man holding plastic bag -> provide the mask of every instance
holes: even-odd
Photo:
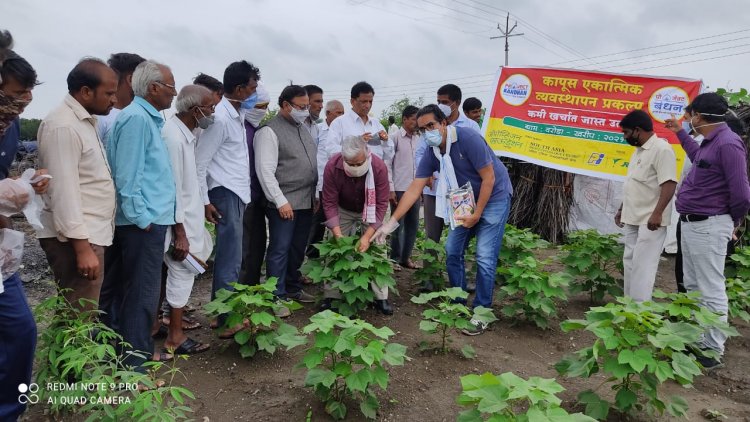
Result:
[[[447,270],[451,286],[466,289],[464,254],[471,238],[477,236],[477,266],[476,295],[471,306],[491,308],[497,259],[502,245],[505,224],[509,214],[512,189],[507,170],[496,158],[482,136],[472,130],[448,125],[446,117],[436,105],[427,105],[416,114],[419,131],[432,151],[423,156],[416,171],[416,177],[402,197],[390,220],[378,230],[374,237],[380,241],[397,227],[397,222],[416,201],[434,172],[440,171],[435,211],[436,216],[443,218],[451,227],[446,245]],[[483,333],[488,324],[472,318],[472,328],[463,331],[465,335],[476,335]]]

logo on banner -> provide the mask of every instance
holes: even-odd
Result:
[[[508,105],[519,106],[525,103],[530,96],[532,87],[530,79],[522,74],[514,74],[504,81],[500,87],[500,93],[501,97]]]
[[[689,98],[687,93],[681,88],[674,86],[668,86],[659,89],[652,94],[648,102],[649,111],[655,120],[663,123],[674,115],[678,119],[682,117],[685,108],[689,103]]]
[[[605,157],[605,153],[601,153],[595,152],[596,153],[592,153],[588,160],[588,164],[591,165],[596,166],[600,165],[603,161]]]

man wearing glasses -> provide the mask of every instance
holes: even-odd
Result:
[[[428,181],[436,171],[441,171],[436,200],[435,214],[446,220],[453,208],[447,202],[446,196],[451,191],[470,183],[473,191],[475,204],[472,214],[458,219],[459,225],[450,230],[446,244],[447,270],[451,286],[466,290],[467,282],[465,274],[464,254],[471,238],[477,236],[476,260],[477,264],[476,295],[471,306],[490,308],[492,304],[496,266],[503,239],[504,229],[509,213],[512,189],[507,170],[495,156],[483,138],[475,130],[449,125],[446,117],[437,105],[424,106],[417,114],[417,125],[429,149],[419,162],[414,180],[403,195],[389,221],[380,228],[373,238],[379,242],[396,228],[398,222],[419,198]],[[477,335],[483,333],[487,326],[485,322],[472,319],[470,328],[462,330],[465,335]]]
[[[204,205],[206,220],[216,225],[216,240],[213,281],[211,298],[214,299],[217,291],[221,289],[232,290],[230,283],[239,281],[242,253],[243,217],[245,208],[251,197],[249,158],[242,103],[255,93],[260,77],[260,70],[246,61],[240,61],[229,64],[223,75],[224,96],[215,108],[215,123],[203,130],[197,142],[196,153],[197,173]],[[237,327],[229,327],[220,337],[231,336]],[[211,324],[213,328],[223,325],[225,318],[221,317]]]
[[[105,275],[100,298],[100,308],[108,314],[102,320],[120,334],[135,354],[125,353],[123,364],[145,373],[144,359],[163,360],[168,357],[154,352],[152,328],[159,301],[166,230],[175,223],[176,192],[168,152],[160,131],[164,121],[159,111],[169,109],[176,93],[172,72],[167,66],[151,61],[145,61],[136,67],[132,79],[135,97],[132,103],[121,111],[111,131],[107,148],[107,154],[116,191],[115,233],[112,246],[105,251]]]
[[[270,238],[266,258],[267,277],[274,277],[278,279],[275,293],[279,299],[291,299],[306,303],[314,303],[314,297],[302,290],[301,275],[299,269],[302,264],[312,221],[317,179],[317,148],[314,139],[303,124],[309,116],[309,98],[304,87],[290,84],[282,92],[278,101],[280,109],[277,115],[256,132],[254,143],[256,172],[268,202],[267,214]],[[291,312],[285,307],[279,307],[276,314],[280,317],[287,317]]]

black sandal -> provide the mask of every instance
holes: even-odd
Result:
[[[188,337],[180,346],[173,350],[168,349],[164,347],[163,351],[181,355],[192,355],[200,353],[206,351],[210,349],[210,344],[201,343],[193,339]]]

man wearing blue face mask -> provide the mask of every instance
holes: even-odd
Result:
[[[417,125],[430,149],[422,158],[417,168],[415,178],[401,198],[389,221],[377,230],[374,239],[381,241],[398,226],[398,222],[418,199],[429,180],[436,171],[440,171],[435,211],[436,215],[445,221],[449,207],[446,196],[449,192],[467,184],[471,184],[476,205],[472,214],[459,220],[460,224],[450,231],[446,244],[447,270],[451,286],[466,289],[464,254],[471,238],[477,236],[476,260],[477,264],[476,293],[472,306],[489,308],[492,304],[495,275],[498,257],[502,244],[505,224],[509,214],[512,189],[507,170],[496,158],[484,139],[473,130],[451,126],[437,105],[428,105],[417,112]],[[471,319],[472,327],[462,331],[467,335],[479,335],[488,327],[485,322]]]
[[[257,131],[254,142],[256,172],[268,204],[266,211],[269,224],[269,242],[266,259],[267,278],[276,277],[277,282],[275,294],[280,300],[291,299],[306,303],[314,303],[314,297],[302,290],[301,275],[299,269],[303,261],[312,222],[317,180],[317,148],[314,140],[303,124],[309,113],[309,98],[304,88],[297,85],[289,85],[282,91],[278,103],[280,109],[277,115]],[[281,306],[276,309],[277,316],[286,317],[290,315],[288,308]]]
[[[251,99],[255,92],[260,78],[260,70],[246,61],[238,61],[229,65],[224,72],[223,81],[225,92],[214,113],[215,122],[201,133],[196,146],[196,164],[202,199],[205,206],[205,219],[216,225],[216,243],[212,292],[212,300],[219,289],[231,290],[230,283],[236,282],[239,278],[242,256],[242,225],[245,206],[251,199],[249,156],[243,117],[248,107],[253,108],[255,99]],[[231,327],[220,336],[231,336],[235,330],[242,328],[241,326]],[[223,317],[211,326],[223,325]]]

